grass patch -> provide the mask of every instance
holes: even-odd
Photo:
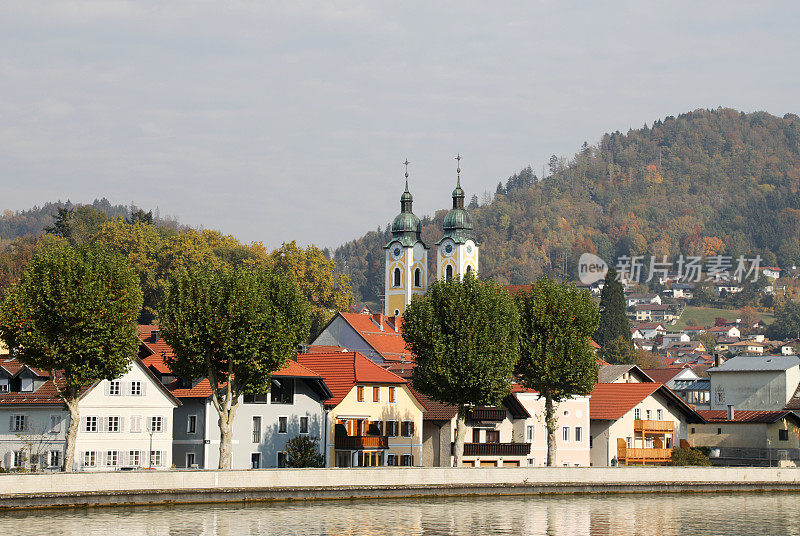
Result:
[[[707,307],[703,307],[687,306],[684,311],[680,319],[673,325],[667,326],[668,331],[681,331],[687,326],[686,319],[692,320],[693,324],[708,327],[713,326],[715,318],[720,317],[724,318],[729,321],[734,320],[740,316],[739,309],[727,309]],[[767,324],[771,324],[774,320],[774,315],[771,313],[764,312],[760,313],[762,321]]]

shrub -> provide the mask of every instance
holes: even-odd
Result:
[[[675,448],[672,452],[670,465],[675,466],[710,466],[711,464],[708,455],[698,448]]]
[[[297,436],[287,442],[285,450],[286,454],[286,463],[287,467],[295,468],[320,467],[324,467],[324,455],[319,451],[318,438],[307,436]]]

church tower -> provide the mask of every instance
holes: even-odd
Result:
[[[401,197],[401,212],[394,219],[391,226],[392,238],[385,246],[385,287],[384,314],[388,316],[401,316],[413,295],[423,295],[427,289],[427,246],[422,242],[420,236],[422,227],[419,218],[412,213],[413,198],[408,189],[408,160],[405,164],[405,190]]]
[[[437,242],[437,280],[444,280],[455,276],[462,277],[467,273],[476,273],[478,269],[478,245],[472,237],[473,225],[470,215],[464,207],[465,194],[460,185],[460,154],[455,158],[458,162],[457,173],[457,185],[452,194],[453,207],[445,217],[443,225],[443,238]]]

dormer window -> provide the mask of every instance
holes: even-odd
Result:
[[[34,384],[33,378],[27,377],[21,377],[21,386],[20,388],[21,392],[33,392]]]
[[[108,395],[113,396],[121,396],[121,385],[119,380],[114,380],[109,382]]]
[[[9,380],[5,378],[0,378],[0,393],[5,393],[9,392]]]

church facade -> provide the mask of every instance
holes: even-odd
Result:
[[[428,246],[421,239],[422,223],[412,210],[413,199],[408,186],[408,173],[406,168],[406,179],[405,190],[401,196],[401,211],[394,219],[391,226],[392,238],[384,247],[385,253],[385,286],[384,315],[397,317],[402,316],[407,305],[415,295],[423,295],[427,290],[429,277],[428,270]],[[460,185],[460,165],[457,170],[458,175],[456,187],[452,194],[453,206],[444,219],[442,237],[436,244],[436,280],[443,280],[455,277],[462,277],[468,273],[478,273],[478,263],[479,247],[473,236],[473,225],[469,213],[464,207],[465,194]]]

